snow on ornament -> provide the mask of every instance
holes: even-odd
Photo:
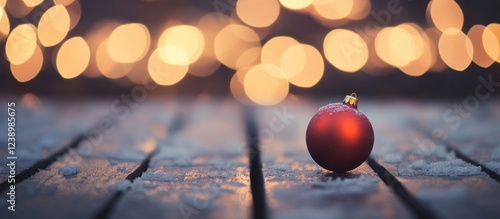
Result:
[[[347,95],[342,103],[332,103],[322,107],[318,111],[312,118],[307,128],[306,135],[306,140],[308,151],[315,162],[325,169],[337,172],[345,172],[354,169],[363,163],[368,157],[373,147],[374,141],[374,132],[371,123],[365,115],[357,109],[358,101],[356,93],[352,93],[351,95]]]

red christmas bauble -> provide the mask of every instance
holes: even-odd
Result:
[[[354,169],[363,163],[368,157],[373,147],[374,141],[374,132],[371,123],[365,115],[357,109],[357,105],[358,101],[354,93],[345,97],[344,103],[334,103],[321,107],[311,120],[307,128],[306,137],[307,148],[314,161],[324,168],[336,172],[345,172]]]

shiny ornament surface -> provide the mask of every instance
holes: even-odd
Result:
[[[374,133],[372,125],[366,116],[357,109],[357,99],[355,94],[347,96],[343,103],[334,103],[321,107],[311,120],[307,128],[306,135],[306,141],[308,150],[314,161],[324,168],[336,172],[345,172],[354,169],[363,163],[368,157],[373,147],[374,141]]]

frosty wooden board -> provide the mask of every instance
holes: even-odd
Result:
[[[17,199],[19,200],[16,213],[8,212],[15,218],[22,218],[38,216],[48,218],[67,218],[70,214],[72,218],[90,218],[112,197],[114,193],[122,187],[121,183],[126,176],[136,168],[139,164],[156,146],[156,142],[166,137],[168,125],[175,109],[175,105],[166,103],[161,104],[149,103],[145,103],[123,118],[121,123],[116,123],[113,131],[93,140],[83,141],[76,151],[78,151],[78,155],[70,153],[61,158],[47,169],[40,171],[25,181],[16,185],[17,189]],[[6,213],[6,204],[2,203],[2,214]]]
[[[313,161],[307,151],[305,140],[305,131],[310,119],[320,105],[314,106],[310,103],[289,101],[274,107],[260,108],[258,112],[259,129],[264,137],[261,141],[264,166],[264,173],[269,206],[272,218],[406,218],[411,218],[408,212],[371,169],[365,164],[352,171],[342,174],[337,174],[324,170]]]
[[[327,101],[311,104],[293,96],[278,106],[249,108],[253,117],[245,117],[245,108],[228,99],[215,99],[206,96],[196,100],[180,100],[181,104],[166,101],[150,100],[142,103],[127,116],[118,123],[114,131],[105,135],[98,147],[89,148],[83,144],[76,148],[83,155],[75,167],[75,158],[68,153],[17,185],[17,211],[14,218],[34,217],[71,218],[135,218],[140,217],[163,218],[167,217],[212,218],[252,218],[252,211],[267,209],[269,218],[343,218],[347,216],[357,218],[411,218],[415,213],[393,188],[384,184],[370,166],[364,164],[347,174],[333,174],[320,168],[310,157],[306,149],[304,135],[309,120],[319,106],[326,105]],[[434,148],[422,147],[417,144],[428,138],[429,127],[442,126],[441,114],[451,104],[444,102],[373,102],[362,99],[358,108],[370,118],[375,130],[375,145],[371,156],[407,189],[409,195],[439,218],[467,218],[471,217],[494,218],[498,213],[500,185],[477,167],[463,162],[437,143]],[[448,141],[467,156],[479,162],[499,162],[495,156],[498,139],[498,102],[491,101],[463,121],[461,128],[449,133]],[[89,109],[55,101],[47,105],[54,113],[25,115],[30,121],[23,126],[24,131],[36,134],[51,133],[59,139],[74,139],[71,132],[81,132],[85,124],[91,127],[108,113],[109,102],[90,101]],[[247,148],[256,139],[263,168],[253,168],[264,173],[265,189],[252,191],[254,184],[260,183],[250,173],[249,164],[255,164],[255,151],[248,152]],[[37,153],[48,153],[51,148],[41,149],[28,143],[25,149],[42,159]],[[60,123],[44,125],[47,120],[41,117],[57,116]],[[256,194],[267,194],[257,202],[263,205],[253,206]],[[0,214],[9,216],[6,211],[6,203],[0,203]],[[252,120],[257,125],[249,132]],[[422,121],[418,128],[412,121]],[[62,144],[54,145],[54,149],[61,148]]]
[[[108,113],[105,104],[80,100],[57,101],[50,99],[45,99],[39,100],[34,97],[27,100],[17,102],[16,107],[16,142],[15,157],[17,157],[16,164],[16,175],[32,166],[38,162],[47,158],[57,151],[62,149],[72,143],[74,139],[83,134],[94,125],[94,121]],[[2,125],[0,128],[2,135],[0,135],[0,141],[5,147],[0,147],[0,163],[7,163],[8,150],[7,149],[7,126]],[[5,181],[9,170],[3,164],[0,168],[0,183]],[[0,112],[3,116],[7,114],[7,107],[1,107]]]
[[[117,207],[111,218],[133,218],[142,217],[165,218],[229,218],[233,217],[244,218],[250,217],[250,200],[249,181],[247,160],[245,130],[241,108],[232,101],[224,100],[211,100],[212,102],[205,101],[195,103],[189,107],[189,115],[184,128],[179,134],[172,138],[159,142],[160,152],[152,158],[150,167],[137,182],[132,185],[132,190],[126,194]]]
[[[500,202],[497,198],[500,194],[500,185],[490,178],[478,167],[467,163],[458,158],[439,143],[433,144],[423,144],[431,139],[410,121],[414,119],[422,121],[427,116],[425,108],[417,105],[405,109],[406,120],[391,118],[397,113],[398,107],[394,105],[380,106],[371,105],[370,112],[374,117],[378,116],[384,123],[374,122],[374,127],[378,134],[376,140],[375,149],[372,153],[376,160],[386,168],[408,189],[410,193],[436,213],[437,217],[448,218],[467,218],[480,216],[482,218],[495,218],[499,211],[494,206],[499,206]]]

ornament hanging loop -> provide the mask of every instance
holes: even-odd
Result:
[[[344,97],[343,103],[355,108],[357,108],[358,102],[359,102],[357,98],[357,94],[355,93],[351,93],[353,94],[347,95],[346,95],[345,99]]]

